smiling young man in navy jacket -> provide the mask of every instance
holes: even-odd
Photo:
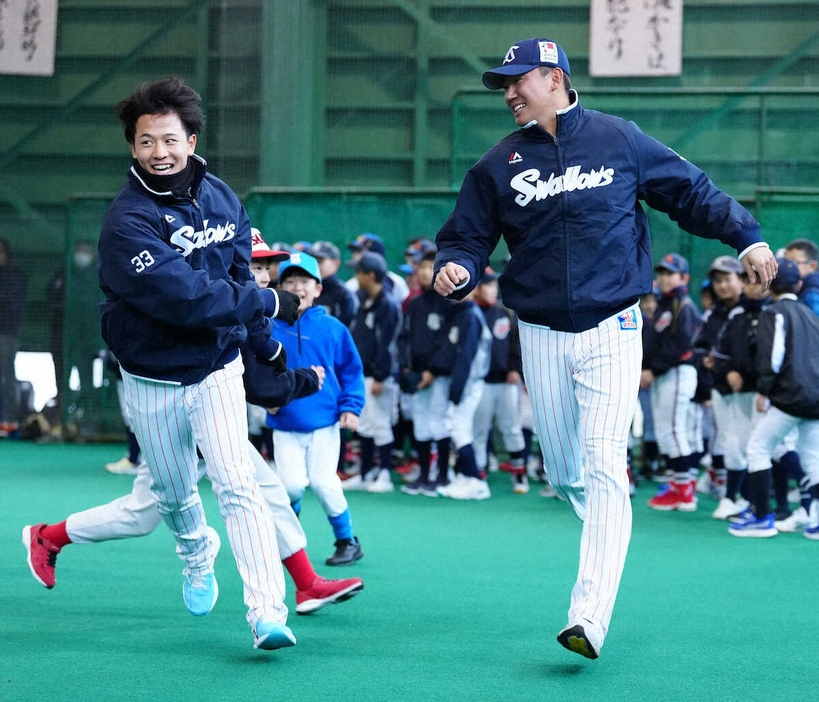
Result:
[[[718,240],[736,249],[752,280],[759,276],[766,286],[775,274],[776,260],[759,235],[759,225],[743,207],[715,187],[705,173],[628,121],[583,108],[571,85],[569,60],[556,42],[539,37],[511,45],[501,66],[483,74],[485,87],[502,91],[519,128],[488,151],[466,174],[454,210],[438,234],[435,288],[441,295],[463,298],[478,282],[502,234],[512,257],[499,280],[502,299],[519,316],[525,381],[530,391],[538,436],[551,482],[583,521],[580,568],[572,596],[567,625],[557,637],[564,647],[590,658],[597,658],[609,625],[630,538],[631,522],[626,456],[628,433],[636,405],[641,363],[639,297],[652,290],[652,253],[646,217],[639,200],[667,214],[687,231]]]
[[[116,108],[133,158],[127,181],[105,215],[99,242],[99,277],[105,300],[101,308],[102,336],[121,365],[125,397],[138,441],[151,472],[151,486],[160,513],[177,541],[177,552],[185,564],[183,587],[184,604],[197,617],[211,612],[219,593],[213,570],[218,545],[210,538],[197,486],[197,447],[202,452],[241,576],[255,648],[272,649],[295,645],[295,638],[285,623],[284,584],[272,515],[257,483],[246,437],[248,431],[239,347],[247,340],[255,352],[269,362],[283,364],[281,345],[272,338],[269,317],[278,316],[292,323],[297,317],[298,298],[287,293],[259,289],[250,271],[251,237],[249,219],[238,197],[224,182],[207,172],[206,162],[194,154],[198,134],[205,125],[198,94],[178,77],[140,85]]]

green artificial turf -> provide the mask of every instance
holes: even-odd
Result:
[[[0,442],[0,469],[4,478],[2,527],[0,537],[0,700],[151,700],[301,700],[577,700],[581,702],[628,700],[738,700],[773,702],[813,698],[817,671],[819,616],[814,598],[819,582],[819,544],[796,534],[762,540],[730,538],[723,523],[709,518],[715,503],[703,497],[698,513],[655,513],[645,506],[654,486],[642,486],[634,500],[634,535],[610,632],[599,660],[590,661],[564,650],[554,639],[564,623],[577,566],[580,526],[563,503],[539,497],[536,485],[530,495],[512,495],[508,475],[491,475],[492,499],[475,504],[394,494],[349,494],[350,509],[366,556],[352,567],[333,569],[322,563],[332,551],[333,534],[314,497],[306,495],[302,517],[316,570],[328,577],[360,576],[366,582],[363,594],[310,616],[295,615],[293,587],[288,579],[289,621],[299,645],[276,652],[255,651],[245,618],[240,583],[226,540],[217,564],[221,598],[209,616],[195,619],[185,610],[181,597],[181,566],[165,526],[143,539],[66,547],[58,558],[57,586],[49,592],[30,577],[19,535],[22,525],[63,519],[71,512],[104,503],[129,491],[132,477],[108,475],[101,466],[121,456],[121,446],[34,444],[5,441]],[[200,485],[212,525],[225,535],[207,482]]]

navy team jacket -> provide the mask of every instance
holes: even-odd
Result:
[[[436,272],[449,261],[465,266],[471,277],[467,285],[452,295],[457,299],[466,295],[477,283],[502,235],[512,257],[498,280],[502,299],[523,321],[570,333],[589,329],[652,291],[652,253],[647,219],[639,201],[667,214],[685,230],[700,237],[717,239],[741,252],[761,240],[758,224],[746,209],[714,186],[705,173],[656,140],[644,134],[634,123],[582,107],[575,91],[571,91],[572,105],[558,114],[555,139],[536,124],[516,131],[491,148],[467,173],[453,211],[437,235]]]
[[[110,206],[103,223],[99,243],[99,282],[106,299],[101,306],[102,337],[125,371],[132,375],[185,385],[196,383],[238,355],[238,347],[251,335],[270,335],[271,325],[263,315],[264,303],[249,268],[251,245],[249,219],[239,199],[223,181],[207,173],[205,160],[193,155],[196,172],[191,198],[152,192],[132,168],[126,183]]]
[[[353,339],[361,357],[365,377],[371,377],[380,382],[397,374],[397,337],[401,328],[401,312],[398,304],[385,288],[371,302],[366,298],[361,303],[350,327]]]
[[[404,312],[402,330],[399,340],[399,356],[401,369],[407,369],[419,373],[425,370],[432,370],[432,365],[443,335],[446,331],[445,327],[446,319],[454,302],[441,296],[430,288],[409,301]]]

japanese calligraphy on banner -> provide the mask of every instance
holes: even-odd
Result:
[[[677,75],[681,74],[682,52],[682,18],[683,0],[591,0],[590,75],[597,77],[632,76],[660,76]]]
[[[56,38],[57,16],[57,0],[0,0],[0,74],[53,75]]]

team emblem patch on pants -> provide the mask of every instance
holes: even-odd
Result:
[[[621,330],[638,330],[637,310],[632,309],[618,315],[617,319]]]

